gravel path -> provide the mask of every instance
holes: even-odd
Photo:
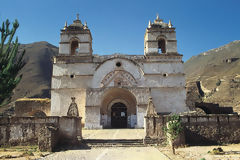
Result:
[[[103,130],[99,129],[101,130],[82,130],[83,138],[86,139],[143,139],[145,137],[145,133],[144,129],[101,129]]]
[[[162,154],[159,150],[154,147],[129,147],[125,148],[121,147],[114,147],[110,148],[95,148],[88,150],[70,150],[61,152],[57,152],[42,159],[47,160],[169,160],[166,156]]]

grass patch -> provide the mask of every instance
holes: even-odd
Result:
[[[209,154],[217,155],[221,155],[225,153],[221,147],[217,147],[219,148],[213,148],[213,150],[212,151],[208,151]]]
[[[23,157],[30,156],[34,156],[33,152],[31,151],[26,151],[23,153],[22,154]]]
[[[39,151],[38,146],[12,146],[4,145],[6,146],[1,146],[0,148],[0,152],[2,151],[7,152],[5,151],[14,152],[24,152],[26,151],[37,152]]]

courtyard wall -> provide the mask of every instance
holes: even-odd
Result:
[[[184,131],[183,136],[184,142],[180,142],[192,145],[220,144],[225,143],[240,143],[240,119],[239,115],[231,114],[227,114],[225,115],[215,115],[193,116],[188,115],[184,116],[180,116],[181,122],[184,127]],[[166,138],[163,130],[168,120],[168,116],[157,116],[145,116],[146,130],[146,142],[156,142],[156,140],[161,142],[167,139]]]
[[[19,145],[39,145],[40,150],[45,151],[51,151],[58,145],[69,143],[73,144],[78,142],[82,138],[82,134],[81,117],[46,117],[42,118],[36,117],[0,117],[0,146],[5,145],[12,145],[10,146]]]

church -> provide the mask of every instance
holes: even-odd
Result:
[[[158,15],[153,22],[149,21],[144,36],[144,55],[125,55],[121,54],[103,55],[93,54],[92,45],[92,37],[91,32],[86,23],[82,23],[78,16],[69,26],[66,22],[60,34],[59,54],[53,58],[53,65],[51,91],[51,116],[66,116],[73,98],[78,108],[78,115],[82,118],[82,122],[85,128],[89,129],[112,128],[144,128],[144,117],[146,114],[149,98],[152,98],[155,109],[158,114],[180,113],[188,110],[186,106],[185,76],[183,66],[182,55],[177,52],[177,47],[176,32],[171,22],[165,23]]]

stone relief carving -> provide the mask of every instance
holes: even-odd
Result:
[[[71,97],[72,101],[69,107],[67,114],[67,116],[76,117],[80,116],[79,115],[77,104],[75,102],[75,97]]]
[[[116,86],[133,86],[137,84],[137,82],[133,76],[128,72],[123,70],[115,70],[111,72],[106,75],[103,79],[101,83],[102,85],[102,87],[111,85],[111,82],[113,82],[113,85]]]

